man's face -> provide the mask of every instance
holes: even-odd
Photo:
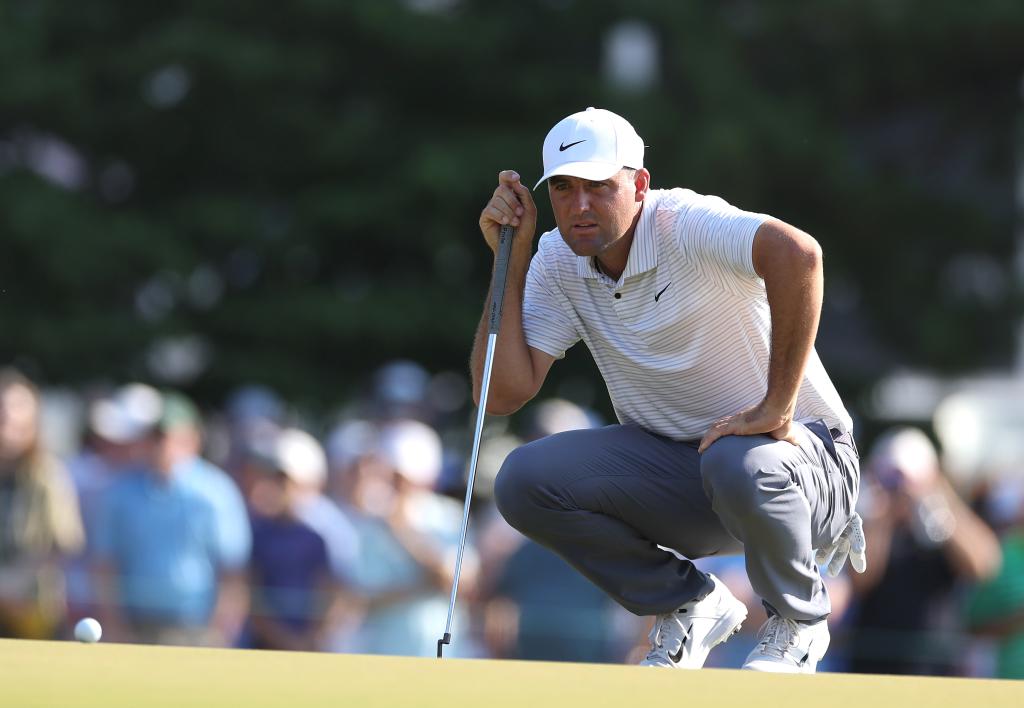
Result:
[[[599,256],[629,231],[649,185],[649,174],[644,168],[636,171],[624,168],[608,179],[601,181],[592,181],[570,176],[553,176],[548,181],[548,189],[555,220],[563,239],[573,252],[580,256]]]
[[[36,440],[38,429],[39,404],[35,394],[27,387],[15,384],[0,392],[0,460],[15,460],[29,451]]]

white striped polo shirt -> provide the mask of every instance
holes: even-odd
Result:
[[[556,229],[543,234],[528,271],[523,306],[523,326],[528,345],[561,359],[568,348],[582,339],[588,346],[606,383],[618,419],[677,440],[698,440],[715,420],[761,402],[766,392],[770,349],[770,314],[764,283],[753,268],[752,247],[756,229],[769,216],[739,210],[718,197],[701,195],[687,189],[651,190],[646,196],[624,272],[617,283],[596,269],[591,258],[575,256]],[[812,351],[798,395],[795,419],[804,422],[822,419],[830,426],[852,432],[852,421],[816,352]]]

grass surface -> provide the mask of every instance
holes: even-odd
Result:
[[[0,640],[0,705],[13,708],[51,706],[91,708],[185,706],[220,706],[231,708],[282,706],[288,708],[402,706],[541,708],[547,706],[683,707],[849,706],[858,708],[967,706],[973,708],[1024,706],[1024,682],[828,674],[794,677],[725,670],[690,672],[622,666],[479,660],[434,659],[200,649],[104,644]]]

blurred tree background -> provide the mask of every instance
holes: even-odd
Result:
[[[436,0],[294,0],[290,3],[177,0],[152,5],[121,0],[3,0],[0,4],[0,359],[16,362],[48,384],[137,379],[179,385],[209,403],[239,383],[258,380],[307,405],[323,409],[356,390],[381,361],[411,357],[434,370],[463,370],[492,265],[475,223],[501,168],[516,168],[528,182],[540,175],[540,141],[554,121],[592,104],[627,116],[646,140],[655,187],[686,186],[789,221],[816,235],[826,251],[827,306],[818,347],[841,391],[853,401],[880,375],[900,365],[950,372],[1010,364],[1022,302],[1014,270],[1014,175],[1024,71],[1024,4],[1018,0],[925,3],[900,0],[633,2]],[[597,374],[580,347],[553,371],[552,392]],[[541,189],[541,226],[554,225]],[[606,405],[600,386],[592,403]]]

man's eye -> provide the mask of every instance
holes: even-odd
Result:
[[[588,184],[589,188],[594,189],[602,188],[607,186],[606,183],[602,182],[589,182]]]

